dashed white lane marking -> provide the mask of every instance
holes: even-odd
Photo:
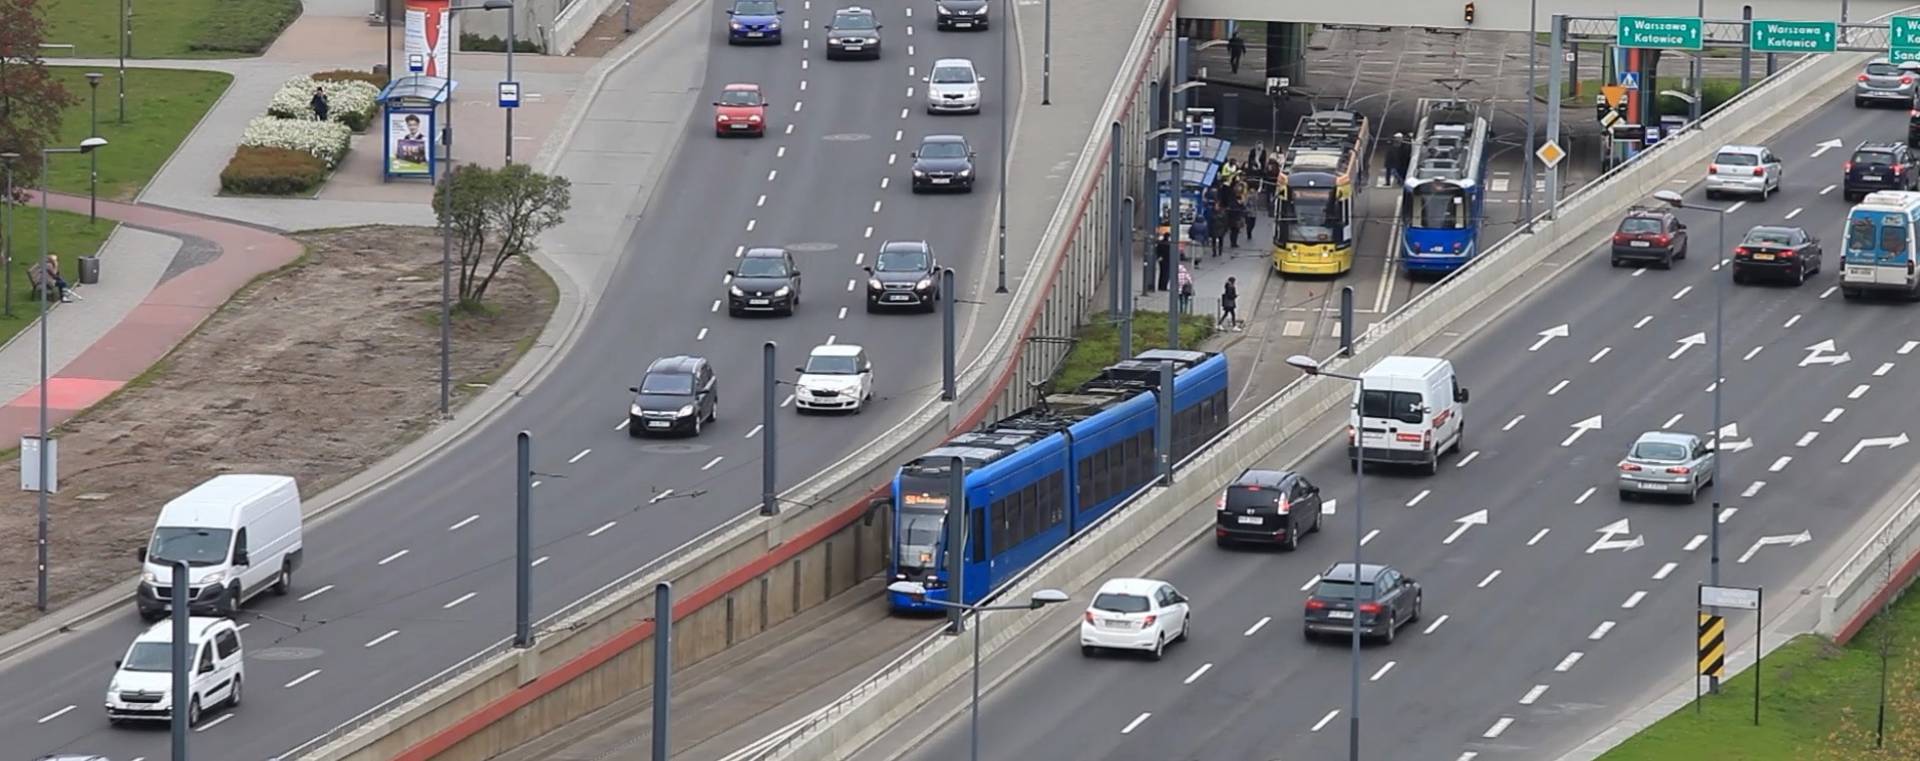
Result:
[[[1650,577],[1654,580],[1665,580],[1677,567],[1677,562],[1667,562]]]
[[[883,190],[889,187],[890,181],[890,177],[883,177],[880,182],[880,186]]]
[[[226,722],[234,717],[234,713],[229,712],[223,714],[211,721],[194,728],[195,733],[202,733],[210,730]]]
[[[904,107],[901,111],[900,118],[905,119],[909,117],[910,110]]]
[[[868,239],[872,238],[873,229],[870,225],[864,228],[863,238],[868,238]]]
[[[1641,591],[1636,591],[1624,601],[1621,606],[1624,609],[1631,609],[1636,608],[1639,603],[1644,600],[1647,592]]]
[[[877,199],[873,204],[872,209],[873,213],[879,213],[881,210],[883,202]]]
[[[696,334],[696,341],[704,340],[710,330],[706,327],[702,327]]]
[[[1369,531],[1366,535],[1364,535],[1360,543],[1363,547],[1366,545],[1379,535],[1380,531],[1379,529],[1374,529]]]
[[[1510,717],[1501,717],[1487,730],[1483,734],[1483,738],[1488,739],[1498,738],[1515,720]]]
[[[1526,546],[1534,546],[1546,536],[1550,532],[1550,528],[1542,528],[1527,541]]]
[[[828,345],[832,345],[836,343],[837,335],[829,335],[825,343]]]
[[[1331,710],[1312,726],[1311,732],[1319,732],[1336,718],[1340,712],[1338,708]]]
[[[1769,467],[1769,472],[1779,472],[1785,469],[1792,460],[1792,456],[1779,456]]]
[[[1129,734],[1152,715],[1150,712],[1143,712],[1130,721],[1121,731],[1121,735]]]
[[[469,592],[443,605],[443,609],[451,609],[475,597],[477,593],[473,592]]]
[[[372,648],[396,636],[400,632],[397,630],[389,630],[389,631],[375,638],[370,640],[363,645],[364,648]]]
[[[665,489],[655,494],[649,499],[648,504],[655,504],[668,498],[675,493],[675,489]]]
[[[402,549],[387,556],[378,562],[377,565],[384,566],[410,553],[408,549]]]
[[[791,405],[794,399],[794,395],[790,394],[782,401],[780,406],[784,408]]]
[[[1430,495],[1431,490],[1422,490],[1406,503],[1407,508],[1416,506]]]
[[[1726,213],[1731,214],[1744,207],[1746,201],[1738,201],[1727,208]]]
[[[1440,616],[1423,631],[1423,634],[1431,635],[1443,624],[1450,618],[1444,614]]]
[[[1597,491],[1597,487],[1588,487],[1573,503],[1577,505],[1583,504]]]
[[[1548,689],[1548,685],[1540,684],[1531,688],[1518,702],[1522,705],[1531,705],[1537,701]]]
[[[801,61],[801,67],[804,71],[809,68],[809,60],[804,58]]]
[[[1396,665],[1396,661],[1388,661],[1383,665],[1370,677],[1369,681],[1378,681],[1383,677]]]
[[[794,104],[793,112],[798,112],[802,110],[803,102],[796,100]]]
[[[1920,341],[1907,341],[1895,352],[1899,355],[1905,355],[1909,354],[1917,348],[1920,348]]]
[[[915,55],[915,47],[911,43],[908,47],[908,55],[911,56]]]
[[[1271,620],[1270,617],[1262,617],[1243,633],[1243,636],[1252,636],[1267,624]]]
[[[1860,384],[1850,391],[1847,398],[1852,399],[1858,399],[1862,397],[1870,390],[1870,384]]]
[[[756,202],[755,206],[760,207],[764,206],[767,196],[764,194],[760,194]]]
[[[1585,655],[1579,651],[1573,651],[1554,667],[1554,671],[1563,673],[1568,671]]]
[[[1516,416],[1504,425],[1501,430],[1504,432],[1512,429],[1526,417],[1524,414]]]
[[[763,430],[763,425],[757,424],[745,434],[744,438],[752,438]]]
[[[1803,318],[1803,315],[1797,314],[1788,319],[1782,326],[1783,329],[1787,329],[1791,328]]]
[[[912,98],[916,89],[910,85],[907,89],[907,97]]]
[[[748,232],[753,232],[757,225],[757,219],[750,219],[746,225],[745,230]]]
[[[538,480],[534,480],[529,484],[529,488],[538,488],[544,481]]]
[[[568,464],[575,464],[590,454],[592,450],[590,447],[582,450],[568,460]]]
[[[1637,330],[1642,328],[1652,320],[1652,315],[1645,315],[1631,327]]]
[[[890,153],[888,160],[888,165],[891,166],[895,164],[897,160],[897,153]]]
[[[1310,589],[1321,580],[1321,575],[1315,574],[1308,579],[1300,588],[1300,591],[1305,592]]]
[[[717,313],[722,303],[722,299],[715,299],[710,306],[710,313]]]
[[[1819,432],[1815,431],[1808,431],[1801,436],[1796,442],[1795,446],[1803,448],[1811,444],[1819,436]]]
[[[702,471],[710,470],[724,459],[724,456],[716,456],[701,467]]]
[[[846,291],[851,292],[856,288],[857,284],[857,280],[853,279],[849,279]]]
[[[473,514],[464,519],[449,526],[448,531],[456,531],[472,523],[478,519],[479,515]]]
[[[775,170],[771,170],[769,171],[767,180],[770,182],[774,181],[777,176],[777,169]],[[784,151],[784,147],[780,147],[780,151]],[[744,249],[744,245],[740,248]]]
[[[1725,524],[1739,511],[1739,508],[1733,507],[1723,508],[1717,519],[1718,523]]]
[[[1477,758],[1478,753],[1474,751],[1466,751],[1456,758],[1455,761],[1473,761]]]
[[[865,252],[860,252],[856,254],[855,266],[862,266],[864,260]]]
[[[1742,361],[1750,361],[1764,349],[1764,346],[1756,346],[1743,356]]]
[[[1645,267],[1640,267],[1634,269],[1630,276],[1631,277],[1640,277],[1647,271]]]
[[[845,319],[848,311],[847,307],[842,306],[844,307],[840,307],[836,319]]]
[[[1465,467],[1480,455],[1480,450],[1474,450],[1462,457],[1456,464],[1456,468]]]
[[[311,670],[300,676],[286,683],[284,687],[290,689],[311,679],[321,673],[321,669],[315,669]]]
[[[241,623],[236,626],[236,630],[241,631],[245,630],[252,625],[250,621],[246,623]]]
[[[1872,377],[1882,377],[1888,374],[1895,366],[1895,364],[1891,362],[1883,363],[1872,373]]]
[[[1819,191],[1819,195],[1824,195],[1828,194],[1834,190],[1838,186],[1830,184]]]
[[[1822,419],[1822,423],[1830,424],[1844,414],[1844,408],[1836,407],[1830,410]]]
[[[1570,380],[1563,379],[1551,388],[1546,394],[1550,396],[1554,396],[1570,384]]]
[[[593,538],[611,529],[617,525],[617,521],[610,520],[588,533],[586,537]]]
[[[1683,417],[1683,413],[1679,414],[1675,414],[1664,422],[1661,427],[1663,430],[1672,429]]]
[[[1613,629],[1616,623],[1612,621],[1604,621],[1599,625],[1589,634],[1588,639],[1595,641],[1602,639],[1608,633]]]
[[[1191,685],[1212,668],[1212,663],[1207,663],[1200,666],[1183,681],[1183,684]]]
[[[1477,584],[1476,587],[1484,589],[1502,574],[1501,570],[1497,569],[1490,573]]]
[[[300,602],[309,601],[320,596],[334,588],[334,585],[329,584],[313,590],[297,598]]]
[[[806,91],[807,80],[800,80],[800,85],[799,89],[802,91]]]
[[[617,432],[625,430],[630,423],[630,419],[622,419],[617,426],[613,429]]]
[[[1827,298],[1839,288],[1836,286],[1830,286],[1822,292],[1818,298],[1823,299]]]
[[[550,560],[549,556],[541,556],[530,563],[530,567],[537,567]]]
[[[1696,551],[1700,545],[1707,541],[1708,537],[1705,535],[1694,535],[1682,549],[1688,552]]]
[[[1610,353],[1611,349],[1610,347],[1604,347],[1588,359],[1589,364],[1596,363]]]
[[[76,705],[70,705],[67,706],[38,719],[36,723],[40,724],[44,724],[76,709]]]
[[[1692,286],[1690,286],[1685,286],[1678,291],[1672,296],[1672,300],[1681,300],[1692,291]]]
[[[1785,215],[1785,220],[1791,220],[1801,214],[1804,208],[1796,208]]]
[[[896,134],[895,139],[896,142],[902,140],[904,134],[904,130],[896,130]]]

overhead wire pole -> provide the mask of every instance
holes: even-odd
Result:
[[[1537,55],[1538,47],[1537,18],[1538,0],[1529,0],[1528,66],[1526,108],[1523,165],[1522,212],[1523,223],[1528,230],[1532,228],[1533,211],[1534,161],[1536,122],[1535,118],[1537,83]],[[1559,55],[1557,49],[1554,54]]]
[[[1013,11],[1009,10],[1006,19],[1001,22],[1000,45],[1002,49],[1000,58],[999,139],[999,159],[1000,169],[997,184],[998,220],[997,247],[997,279],[996,294],[1008,294],[1007,279],[1007,191],[1009,172],[1010,139],[1009,114],[1012,107],[1009,93],[1012,68],[1010,63],[1011,47],[1008,31],[1013,22]]]

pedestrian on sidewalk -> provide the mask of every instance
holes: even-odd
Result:
[[[1237,315],[1237,291],[1235,278],[1230,276],[1226,280],[1220,300],[1221,311],[1218,328],[1239,332],[1242,328],[1242,324]]]
[[[1245,43],[1236,30],[1230,37],[1227,45],[1230,58],[1230,66],[1232,73],[1237,74],[1246,51]]]
[[[1227,228],[1230,221],[1222,217],[1216,217],[1209,225],[1208,230],[1211,238],[1212,256],[1217,258],[1222,255],[1226,238]]]
[[[61,303],[69,303],[78,299],[78,295],[73,292],[68,283],[61,275],[58,255],[49,253],[44,261],[35,264],[29,271],[29,276],[34,282],[44,284],[50,283],[56,289],[47,295],[56,296]]]
[[[1212,239],[1210,227],[1205,213],[1196,213],[1195,218],[1189,227],[1189,241],[1201,247],[1206,247]],[[1197,267],[1199,257],[1197,252],[1194,258]]]
[[[1230,247],[1237,249],[1239,245],[1240,233],[1244,226],[1242,219],[1244,215],[1244,208],[1235,200],[1228,208],[1225,216]]]
[[[1178,308],[1182,315],[1191,314],[1191,304],[1194,292],[1192,277],[1187,267],[1182,263],[1179,269],[1179,293]]]
[[[310,101],[310,106],[318,121],[325,122],[329,120],[330,104],[323,87],[317,85]]]
[[[1172,242],[1171,233],[1163,232],[1155,247],[1155,251],[1157,259],[1158,274],[1157,278],[1158,290],[1169,290],[1169,283],[1172,270]]]
[[[1243,219],[1245,226],[1245,234],[1249,244],[1257,246],[1255,239],[1255,230],[1257,219],[1257,214],[1253,213],[1252,210],[1247,210],[1243,215]]]

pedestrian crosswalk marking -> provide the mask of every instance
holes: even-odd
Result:
[[[1283,337],[1299,337],[1304,335],[1306,322],[1302,320],[1288,320],[1283,323],[1282,332]]]

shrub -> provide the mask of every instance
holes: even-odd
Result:
[[[213,11],[202,23],[197,35],[189,44],[189,49],[197,51],[259,54],[269,47],[279,34],[300,15],[302,8],[301,0],[222,0],[212,5]]]
[[[337,69],[314,73],[310,78],[317,82],[339,82],[354,81],[365,82],[377,88],[383,88],[390,82],[387,74],[379,72],[348,69]]]
[[[304,76],[291,78],[276,92],[267,109],[267,114],[277,118],[295,120],[313,120],[317,117],[310,107],[312,93],[317,86],[327,93],[330,107],[329,120],[344,125],[354,132],[364,132],[371,124],[377,112],[379,88],[367,82],[358,80],[318,80]]]
[[[351,133],[347,127],[338,123],[288,119],[267,116],[254,118],[248,125],[241,140],[241,146],[287,149],[307,154],[322,161],[328,170],[337,165],[349,148]]]
[[[250,146],[240,146],[220,176],[223,192],[243,194],[284,195],[308,194],[318,188],[328,175],[328,165],[309,153],[281,148]]]
[[[490,36],[482,37],[477,34],[461,34],[460,51],[477,52],[505,52],[507,48],[505,40],[498,36]],[[540,54],[544,52],[542,46],[532,40],[518,40],[514,49],[515,53],[525,53]]]

